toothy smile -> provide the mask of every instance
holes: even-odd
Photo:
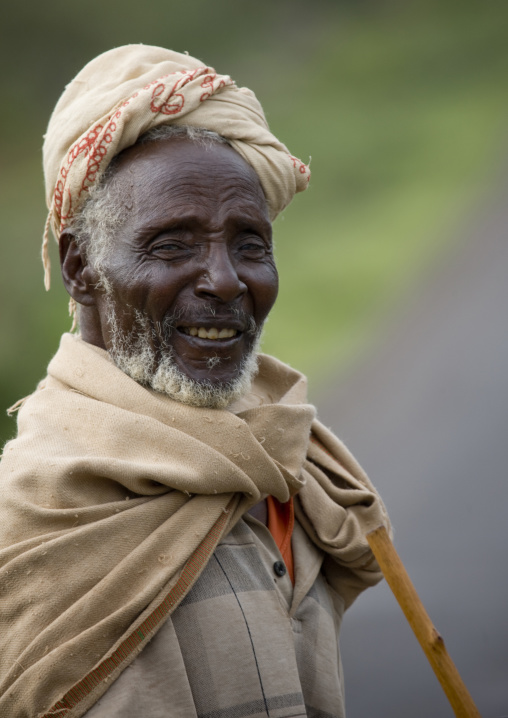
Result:
[[[235,329],[224,328],[220,329],[215,327],[208,328],[200,327],[182,327],[181,330],[184,333],[193,337],[198,337],[204,339],[209,339],[213,340],[222,339],[229,339],[235,337],[239,332]]]

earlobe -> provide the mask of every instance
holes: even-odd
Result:
[[[95,280],[94,273],[87,262],[84,249],[79,247],[75,236],[70,229],[66,229],[60,234],[59,247],[60,259],[62,276],[65,287],[70,296],[78,303],[85,306],[90,306],[95,305]]]

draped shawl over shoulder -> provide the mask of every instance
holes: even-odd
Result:
[[[49,365],[47,377],[19,411],[19,437],[6,445],[0,469],[0,714],[14,718],[82,715],[135,657],[192,585],[220,539],[249,507],[269,493],[285,503],[294,494],[297,517],[312,540],[328,554],[325,564],[327,579],[349,605],[361,590],[382,577],[365,540],[365,532],[387,522],[383,504],[366,476],[342,444],[315,419],[315,409],[306,403],[306,378],[271,357],[260,355],[260,371],[252,391],[268,399],[261,405],[238,413],[185,406],[142,387],[114,366],[106,353],[71,335],[64,335],[59,351]]]

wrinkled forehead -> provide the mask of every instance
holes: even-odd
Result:
[[[206,202],[219,201],[239,204],[246,207],[250,205],[269,220],[269,210],[261,182],[255,170],[228,144],[216,143],[204,145],[189,139],[179,137],[150,142],[130,147],[115,158],[113,168],[116,188],[124,203],[129,201],[138,210],[154,208],[162,201],[177,205],[190,199]]]

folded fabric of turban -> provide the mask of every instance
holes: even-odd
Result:
[[[251,90],[238,87],[229,76],[220,74],[193,57],[158,47],[141,45],[123,46],[104,53],[87,64],[65,90],[54,109],[45,138],[43,156],[47,204],[49,211],[43,246],[46,288],[49,288],[48,236],[50,225],[57,241],[62,230],[68,227],[88,196],[88,191],[102,176],[112,159],[124,149],[132,145],[146,131],[163,124],[186,125],[211,130],[226,138],[234,149],[252,166],[258,175],[266,197],[272,221],[288,204],[296,193],[306,188],[311,174],[307,165],[291,155],[285,146],[270,132],[261,106]]]

